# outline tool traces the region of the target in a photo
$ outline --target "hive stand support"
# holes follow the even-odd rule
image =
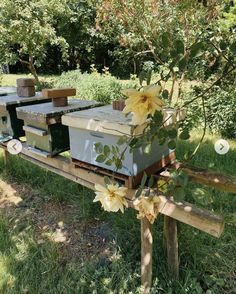
[[[164,216],[164,230],[166,247],[167,253],[168,269],[170,274],[173,279],[178,280],[179,278],[179,266],[178,245],[177,223],[176,220],[168,216]]]
[[[151,289],[152,277],[152,260],[153,246],[152,225],[148,220],[147,218],[143,218],[142,220],[141,218],[141,281],[143,288],[144,292],[142,293],[146,294],[149,293],[150,287]]]
[[[5,149],[3,149],[3,153],[4,163],[5,167],[8,167],[9,165],[9,152]]]

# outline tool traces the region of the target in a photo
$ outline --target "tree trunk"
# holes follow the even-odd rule
[[[32,53],[29,53],[29,67],[30,71],[34,77],[35,79],[36,84],[38,85],[40,83],[39,80],[38,75],[36,69],[34,65],[34,61]]]

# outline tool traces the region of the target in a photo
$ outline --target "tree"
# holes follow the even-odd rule
[[[66,41],[63,37],[57,35],[56,30],[57,18],[70,13],[70,11],[67,0],[37,0],[33,1],[27,0],[1,0],[0,5],[0,32],[1,36],[0,43],[0,63],[5,63],[14,64],[19,61],[23,64],[27,66],[34,77],[37,83],[39,83],[36,67],[40,66],[41,61],[45,58],[46,54],[47,45],[51,45],[58,46],[61,50],[64,58],[66,58],[68,45]]]

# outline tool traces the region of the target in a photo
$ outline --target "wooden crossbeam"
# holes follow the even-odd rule
[[[236,194],[236,178],[235,176],[231,176],[218,173],[214,171],[210,171],[205,169],[187,166],[187,165],[178,162],[178,163],[173,164],[169,167],[172,168],[176,168],[174,169],[180,168],[186,172],[189,176],[192,181],[202,184],[214,187],[219,190],[226,191],[224,192],[232,193]],[[160,174],[165,177],[169,177],[170,175],[169,171],[165,171]]]

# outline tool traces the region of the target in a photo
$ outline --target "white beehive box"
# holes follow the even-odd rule
[[[62,124],[69,126],[70,142],[70,146],[72,159],[74,159],[110,170],[115,170],[115,166],[108,166],[104,163],[100,163],[96,162],[97,154],[94,147],[95,143],[100,142],[104,145],[116,145],[119,138],[124,135],[131,135],[134,129],[138,133],[142,132],[144,126],[142,126],[135,128],[131,121],[131,116],[126,116],[120,111],[113,109],[111,105],[105,106],[88,110],[67,114],[62,117]],[[159,145],[158,140],[153,142],[153,144],[150,153],[146,154],[143,148],[136,148],[131,154],[128,148],[125,154],[125,159],[123,162],[123,167],[117,172],[129,176],[135,176],[155,163],[161,160],[173,151],[168,148],[167,144]],[[167,125],[175,123],[176,119],[175,110],[169,109],[165,109],[165,117],[171,116],[166,123]]]

